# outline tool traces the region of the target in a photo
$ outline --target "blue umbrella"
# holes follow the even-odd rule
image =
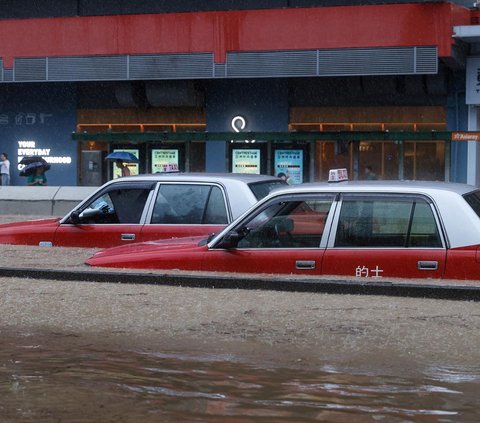
[[[123,151],[115,151],[117,152],[113,152],[106,156],[105,160],[115,160],[113,161],[119,160],[126,163],[135,163],[139,161],[137,157],[131,153]]]

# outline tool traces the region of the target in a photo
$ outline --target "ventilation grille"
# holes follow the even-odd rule
[[[319,76],[325,76],[377,75],[414,74],[414,49],[409,48],[403,49],[357,49],[335,50],[327,50],[319,51]]]
[[[20,58],[14,60],[13,75],[9,69],[3,69],[3,62],[0,82],[80,81],[133,80],[155,80],[278,77],[348,76],[438,74],[438,56],[437,47],[427,47],[378,48],[354,49],[227,53],[226,64],[215,64],[213,53],[113,56]]]
[[[80,81],[103,80],[123,80],[127,79],[127,56],[92,56],[90,57],[61,57],[49,58],[48,63],[48,81]]]
[[[407,48],[383,48],[324,50],[285,52],[263,52],[231,53],[227,55],[227,77],[282,77],[331,76],[344,76],[414,74],[435,74],[438,70],[438,56],[436,47],[409,47]]]
[[[45,58],[19,58],[15,59],[14,74],[15,81],[21,82],[42,81],[47,81],[46,67],[47,59]]]
[[[6,82],[12,82],[14,81],[13,74],[13,69],[4,69],[3,72],[3,81]]]
[[[216,63],[214,68],[215,74],[213,75],[217,78],[225,78],[226,76],[226,65],[222,63]]]
[[[129,65],[129,79],[135,80],[152,79],[186,79],[209,78],[213,78],[213,54],[209,53],[203,54],[176,54],[154,55],[140,55],[130,56]]]
[[[301,76],[312,76],[316,75],[317,66],[316,59],[316,51],[286,51],[282,52],[263,52],[229,53],[227,56],[227,77],[235,78],[240,77],[278,77]]]
[[[416,60],[415,69],[415,73],[422,74],[433,74],[438,73],[438,52],[436,47],[415,47],[416,54],[415,55]]]

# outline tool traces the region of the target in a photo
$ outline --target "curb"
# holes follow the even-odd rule
[[[15,277],[20,278],[86,282],[133,284],[143,284],[203,288],[265,290],[296,292],[310,292],[336,294],[365,295],[378,295],[383,296],[425,298],[468,301],[480,301],[480,286],[424,284],[418,283],[378,282],[359,282],[355,280],[340,279],[330,280],[325,278],[320,280],[282,277],[277,277],[273,279],[257,276],[226,276],[196,275],[185,273],[174,274],[130,273],[125,273],[102,271],[71,271],[47,269],[0,268],[0,277]]]

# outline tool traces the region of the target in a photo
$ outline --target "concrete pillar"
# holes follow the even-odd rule
[[[473,141],[468,142],[467,165],[467,183],[476,186],[480,186],[480,146],[479,142]],[[479,111],[478,106],[474,105],[470,105],[468,113],[468,131],[479,131]]]

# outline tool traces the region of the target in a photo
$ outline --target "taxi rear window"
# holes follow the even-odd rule
[[[258,201],[268,195],[274,189],[282,186],[287,185],[286,181],[280,180],[273,180],[265,182],[258,182],[249,184],[249,186]]]
[[[475,190],[477,191],[474,191],[464,195],[464,197],[467,202],[477,215],[480,217],[480,190]]]

